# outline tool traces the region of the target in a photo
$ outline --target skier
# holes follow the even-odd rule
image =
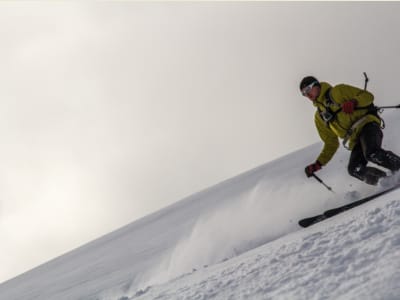
[[[318,171],[330,161],[336,152],[339,146],[339,138],[343,139],[343,143],[351,152],[348,168],[349,174],[371,185],[376,185],[381,178],[387,176],[386,172],[375,167],[367,166],[368,162],[372,162],[393,172],[400,170],[400,157],[390,151],[385,150],[381,148],[383,136],[380,124],[381,120],[373,104],[374,96],[370,92],[345,84],[340,84],[333,87],[328,83],[324,82],[319,82],[314,76],[306,76],[300,83],[300,90],[303,96],[307,97],[317,109],[315,115],[314,121],[320,137],[324,143],[323,149],[315,162],[309,165],[305,169],[305,173],[309,177]]]

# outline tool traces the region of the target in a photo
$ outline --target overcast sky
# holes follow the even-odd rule
[[[375,94],[378,104],[399,104],[399,94],[389,94],[386,88],[400,85],[400,34],[400,3],[342,2],[325,3],[313,2],[219,2],[171,2],[156,3],[116,2],[0,2],[0,249],[0,282],[196,192],[303,147],[319,141],[313,122],[313,109],[308,100],[300,96],[298,86],[302,77],[312,74],[320,79],[335,84],[344,82],[363,87],[363,71],[368,72],[370,79],[369,90]]]

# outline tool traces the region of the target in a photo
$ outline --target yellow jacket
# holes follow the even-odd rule
[[[381,123],[379,117],[368,113],[368,109],[357,109],[351,114],[347,114],[341,111],[341,105],[348,100],[357,100],[357,108],[366,107],[373,103],[374,97],[370,92],[345,84],[340,84],[333,87],[325,82],[321,82],[321,92],[319,97],[313,102],[317,110],[315,114],[315,124],[318,131],[319,135],[324,143],[324,147],[317,159],[322,165],[326,165],[332,158],[339,146],[339,138],[348,140],[350,151],[354,148],[362,128],[367,124],[371,122]],[[333,116],[330,121],[324,120],[323,116],[329,116]]]

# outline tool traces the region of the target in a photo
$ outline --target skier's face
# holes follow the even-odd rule
[[[314,101],[317,99],[320,93],[320,88],[317,84],[316,86],[314,83],[307,86],[302,90],[302,95],[308,98],[309,100]]]

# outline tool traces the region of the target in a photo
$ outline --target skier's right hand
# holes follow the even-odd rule
[[[314,163],[309,165],[305,168],[305,172],[307,176],[307,177],[311,177],[315,172],[319,171],[322,167],[321,163],[318,160]]]

